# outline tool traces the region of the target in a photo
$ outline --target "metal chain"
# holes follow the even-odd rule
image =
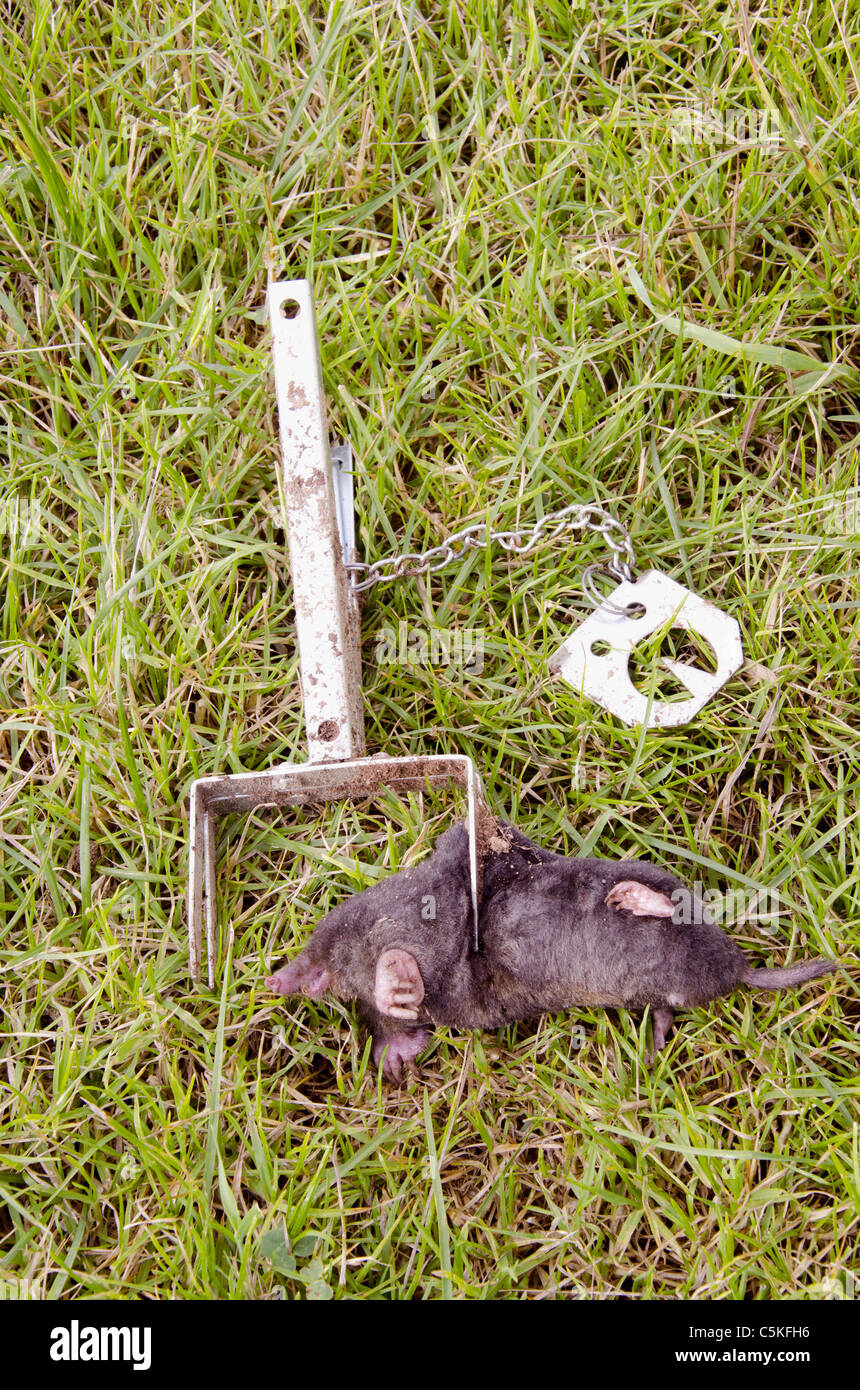
[[[612,552],[612,558],[603,566],[589,566],[590,574],[602,568],[613,578],[632,582],[635,578],[635,559],[630,535],[621,523],[598,505],[574,503],[542,518],[529,530],[495,531],[479,522],[452,534],[442,543],[423,552],[386,557],[373,562],[355,562],[346,566],[352,577],[352,586],[355,591],[367,590],[377,583],[386,583],[401,578],[437,572],[460,561],[468,551],[485,548],[497,541],[507,553],[525,555],[543,544],[550,543],[568,531],[590,530],[601,534]],[[596,600],[587,588],[586,595],[593,604]]]

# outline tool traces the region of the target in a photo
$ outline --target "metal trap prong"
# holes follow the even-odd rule
[[[395,757],[378,756],[328,764],[281,764],[266,772],[224,775],[199,779],[192,784],[190,806],[189,940],[191,975],[196,982],[201,978],[202,925],[205,917],[208,986],[214,987],[217,949],[217,928],[214,819],[216,815],[270,807],[309,805],[347,799],[367,799],[382,787],[402,792],[419,791],[453,783],[466,791],[474,942],[476,950],[482,852],[496,823],[486,805],[479,775],[471,757],[462,754]]]
[[[208,984],[214,988],[217,947],[215,816],[269,806],[315,804],[350,798],[366,799],[381,787],[404,791],[455,783],[467,791],[474,943],[476,950],[482,853],[495,822],[485,802],[481,781],[471,757],[460,754],[364,757],[364,723],[361,690],[358,598],[348,582],[345,566],[354,549],[350,455],[342,453],[335,478],[329,446],[311,289],[306,280],[271,283],[268,296],[281,441],[280,491],[287,523],[305,723],[310,758],[306,764],[282,763],[267,771],[203,777],[190,787],[188,920],[190,971],[195,982],[201,980],[203,920],[205,915]]]

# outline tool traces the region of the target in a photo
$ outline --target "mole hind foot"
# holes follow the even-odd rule
[[[632,880],[623,880],[615,884],[604,900],[607,906],[625,910],[636,916],[673,917],[675,906],[668,896],[642,883]]]
[[[396,1083],[401,1080],[403,1064],[411,1064],[415,1058],[428,1044],[430,1036],[428,1029],[419,1029],[409,1032],[379,1035],[374,1038],[372,1049],[373,1060],[377,1066],[381,1066],[384,1077]]]
[[[653,1063],[657,1054],[661,1051],[665,1044],[674,1020],[674,1014],[672,1010],[658,1008],[653,1010],[652,1015],[653,1045],[651,1051],[646,1054],[646,1060],[649,1066]]]

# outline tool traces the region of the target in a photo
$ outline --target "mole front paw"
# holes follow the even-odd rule
[[[430,1035],[427,1029],[419,1029],[412,1032],[380,1035],[373,1039],[372,1054],[375,1064],[382,1067],[383,1075],[389,1080],[397,1083],[401,1080],[403,1064],[411,1065],[416,1057],[428,1044]]]
[[[418,1009],[424,998],[424,985],[417,962],[409,952],[399,948],[393,948],[382,953],[377,961],[375,979],[374,1001],[379,1012],[402,1020],[415,1020],[418,1016]]]
[[[668,896],[640,882],[632,880],[624,880],[615,884],[604,900],[606,905],[618,909],[623,909],[637,916],[672,917],[676,906]]]

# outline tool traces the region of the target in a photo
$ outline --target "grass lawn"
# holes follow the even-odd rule
[[[816,1297],[859,1269],[857,962],[860,842],[858,426],[860,422],[860,10],[823,0],[745,7],[608,1],[596,6],[212,0],[133,7],[7,0],[0,8],[0,365],[2,584],[0,591],[0,998],[0,1280],[34,1297],[783,1299]],[[365,559],[427,548],[472,521],[508,531],[574,501],[600,501],[632,531],[639,568],[659,567],[739,619],[748,663],[690,725],[655,735],[628,728],[548,675],[546,660],[584,614],[582,567],[607,557],[599,537],[568,537],[527,557],[475,551],[451,571],[370,590],[362,619],[368,751],[471,753],[495,808],[544,845],[573,854],[649,857],[710,889],[778,889],[782,912],[729,927],[756,965],[834,954],[846,970],[796,992],[736,995],[685,1017],[650,1068],[648,1019],[587,1009],[490,1034],[438,1033],[419,1070],[398,1089],[379,1082],[350,1005],[271,998],[263,979],[337,900],[422,856],[462,807],[452,794],[229,818],[219,823],[222,948],[217,991],[190,987],[185,930],[187,792],[193,777],[303,759],[304,743],[264,297],[269,276],[313,280],[331,431],[355,448],[359,543]],[[402,631],[477,633],[484,666],[388,659]]]

